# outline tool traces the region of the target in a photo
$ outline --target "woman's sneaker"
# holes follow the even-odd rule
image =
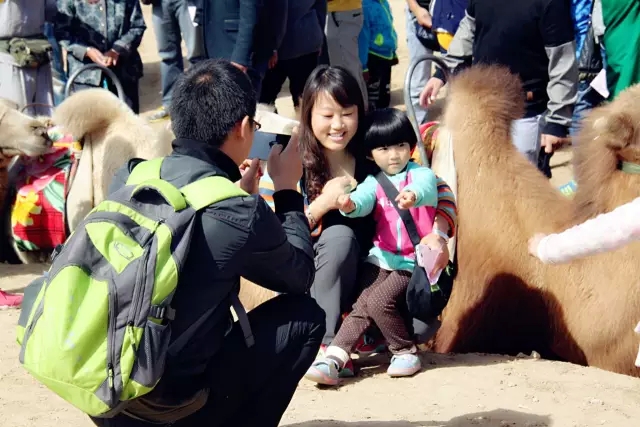
[[[338,384],[339,380],[339,365],[336,361],[330,358],[324,358],[315,361],[307,371],[304,377],[309,380],[320,384],[333,386]]]
[[[394,355],[391,360],[391,363],[387,371],[387,374],[392,377],[398,377],[409,376],[413,375],[421,370],[421,362],[419,357],[415,354],[402,354],[398,355]]]

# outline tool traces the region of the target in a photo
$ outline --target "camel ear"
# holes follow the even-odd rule
[[[636,131],[632,117],[628,113],[620,112],[607,116],[598,118],[593,124],[593,127],[596,132],[607,141],[607,144],[613,148],[620,149],[627,147],[632,144],[637,143],[635,136]]]

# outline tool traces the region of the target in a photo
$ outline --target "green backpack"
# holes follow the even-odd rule
[[[17,340],[21,347],[19,359],[24,368],[43,384],[80,410],[93,417],[111,417],[124,409],[131,400],[149,393],[157,384],[163,374],[166,356],[176,354],[215,308],[211,308],[169,346],[171,335],[170,322],[176,314],[170,305],[190,246],[197,211],[226,198],[249,195],[226,178],[217,176],[205,177],[179,189],[159,178],[163,158],[142,162],[134,168],[126,185],[95,207],[82,221],[60,249],[54,252],[51,268],[26,290],[17,332]],[[250,346],[253,338],[245,328],[246,315],[234,293],[231,298]]]

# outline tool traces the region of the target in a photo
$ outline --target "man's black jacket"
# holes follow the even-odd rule
[[[222,301],[220,305],[176,358],[167,360],[167,366],[162,381],[165,390],[179,389],[183,393],[188,393],[201,386],[200,379],[207,363],[220,347],[231,323],[229,294],[238,292],[240,276],[271,290],[282,293],[303,294],[308,292],[315,276],[314,255],[308,223],[304,214],[302,195],[292,189],[274,193],[275,213],[260,196],[237,197],[218,202],[200,212],[187,260],[181,274],[172,305],[177,314],[172,324],[172,340],[176,338],[210,307]],[[234,182],[240,179],[239,167],[222,152],[200,141],[177,139],[173,144],[174,151],[162,162],[161,177],[179,188],[205,176],[222,175]],[[110,193],[124,186],[131,170],[141,159],[134,159],[117,172],[111,185]]]

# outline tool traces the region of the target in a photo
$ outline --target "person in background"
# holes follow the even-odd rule
[[[295,110],[298,111],[300,99],[306,80],[319,63],[319,56],[322,49],[327,12],[327,0],[290,0],[288,4],[287,27],[284,38],[277,52],[277,62],[266,74],[262,84],[262,90],[259,96],[259,102],[274,108],[276,99],[286,79],[289,79],[289,86]]]
[[[58,11],[55,29],[56,37],[67,52],[67,69],[70,76],[86,64],[94,63],[111,69],[122,84],[127,104],[137,115],[140,111],[139,92],[139,81],[143,74],[143,65],[138,49],[146,28],[139,0],[107,0],[103,1],[91,0],[57,0]],[[97,87],[104,87],[117,94],[115,85],[99,68],[84,72],[75,79],[74,89]]]
[[[187,48],[187,58],[190,63],[196,62],[203,53],[201,29],[194,25],[189,13],[187,0],[141,0],[144,5],[152,5],[152,23],[154,27],[158,52],[161,62],[160,66],[162,101],[162,106],[149,117],[149,121],[154,122],[169,118],[168,109],[170,104],[172,91],[177,79],[184,71],[184,63],[181,44],[183,39]]]
[[[390,6],[387,0],[363,0],[363,10],[364,14],[363,27],[359,37],[359,51],[360,59],[366,78],[369,110],[385,108],[390,105],[391,68],[399,62],[396,54],[397,46],[397,35],[393,25],[393,18]]]
[[[263,79],[270,65],[274,65],[277,60],[277,51],[285,35],[287,22],[288,0],[236,0],[216,1],[192,0],[196,6],[195,21],[198,25],[202,25],[205,53],[206,58],[215,59],[225,59],[231,61],[237,68],[247,73],[251,80],[256,94],[260,94]]]
[[[358,39],[362,29],[364,19],[362,5],[362,0],[328,0],[328,13],[325,30],[327,43],[328,54],[331,66],[341,66],[348,70],[356,79],[364,98],[365,108],[368,104],[367,88],[359,52],[359,44]]]
[[[525,116],[513,122],[512,133],[515,146],[528,160],[543,171],[549,163],[548,155],[539,163],[540,148],[543,147],[546,154],[551,154],[557,146],[565,143],[570,127],[577,92],[578,76],[574,34],[569,2],[565,0],[527,0],[516,2],[509,0],[469,0],[469,5],[443,60],[447,63],[449,69],[455,73],[465,66],[465,60],[472,58],[472,63],[499,64],[509,67],[512,72],[518,75],[523,83],[525,106]],[[426,106],[435,101],[439,91],[445,83],[445,73],[439,69],[424,88],[420,98],[422,105]]]
[[[54,105],[58,105],[62,101],[64,96],[63,93],[67,78],[66,71],[64,70],[62,50],[55,36],[55,22],[57,11],[57,0],[45,0],[45,20],[44,33],[52,47],[51,55],[52,67],[53,88],[54,92]]]
[[[604,44],[606,48],[606,68],[607,84],[609,92],[609,100],[613,100],[620,92],[633,85],[640,82],[640,62],[639,58],[640,46],[640,0],[602,0],[602,12],[604,24],[606,28],[604,35]]]
[[[469,0],[434,0],[432,22],[433,20],[433,30],[436,35],[441,48],[441,52],[446,53],[461,21],[465,14]]]
[[[432,17],[429,11],[431,0],[406,0],[405,16],[406,26],[406,38],[409,56],[409,64],[412,64],[419,57],[433,53],[433,51],[428,49],[423,44],[418,37],[418,26],[430,31],[432,27]],[[432,61],[423,61],[416,66],[412,75],[410,85],[410,93],[411,103],[414,109],[418,124],[424,124],[427,120],[427,109],[421,105],[419,100],[421,92],[427,83],[428,79],[431,74]]]
[[[19,110],[30,104],[39,104],[25,112],[35,115],[50,115],[50,106],[54,104],[52,74],[50,55],[52,48],[44,34],[45,14],[45,6],[44,1],[33,2],[29,0],[0,1],[0,97],[16,104]]]

